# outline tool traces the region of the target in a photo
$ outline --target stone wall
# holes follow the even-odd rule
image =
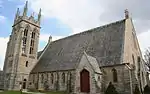
[[[76,70],[75,81],[75,89],[74,87],[75,92],[74,93],[78,94],[82,93],[81,90],[81,81],[80,83],[81,77],[81,73],[83,70],[87,70],[89,73],[89,77],[90,83],[89,81],[90,85],[90,92],[88,93],[93,94],[100,93],[101,91],[102,75],[100,70],[100,68],[98,73],[95,72],[95,70],[97,70],[92,68],[96,68],[91,65],[92,62],[96,62],[95,61],[94,59],[89,59],[91,60],[90,62],[88,57],[90,56],[87,56],[85,53],[82,57],[80,62]],[[91,58],[93,58],[93,57],[89,57]],[[98,64],[97,61],[96,63]]]
[[[3,71],[0,71],[0,89],[3,89],[4,82],[3,79],[4,79],[3,76],[4,78]]]
[[[5,81],[3,82],[7,83],[5,85],[5,89],[14,90],[19,90],[20,84],[24,83],[25,82],[23,81],[28,82],[28,77],[30,72],[33,68],[34,66],[37,62],[37,55],[39,39],[40,30],[40,26],[39,22],[34,19],[34,17],[28,17],[27,15],[21,16],[19,14],[17,19],[15,19],[15,20],[10,37],[7,47],[7,49],[5,59],[4,67]],[[31,54],[31,48],[33,48],[33,52]],[[23,41],[25,38],[26,36],[26,41],[27,42]],[[27,34],[23,33],[27,30]],[[33,33],[35,33],[34,37],[33,38]],[[26,83],[25,88],[27,85]]]
[[[75,80],[74,77],[75,76],[74,71],[69,71],[68,69],[68,71],[48,72],[42,73],[38,73],[30,74],[29,80],[30,84],[28,86],[29,89],[45,90],[58,91],[67,91],[67,90],[71,92],[73,92],[74,84],[73,80],[74,81]]]
[[[119,65],[117,66],[105,67],[101,68],[101,69],[103,73],[102,89],[102,93],[103,91],[104,93],[107,88],[110,82],[113,82],[111,83],[115,86],[116,90],[120,93],[118,94],[130,94],[131,90],[130,81],[130,73],[128,68],[124,65]],[[134,92],[135,86],[137,83],[137,81],[135,77],[134,71],[131,72],[132,78],[132,85],[133,89],[132,89]],[[115,83],[113,79],[113,74],[112,70],[115,69],[117,72],[117,80]]]
[[[136,78],[138,80],[138,84],[139,86],[141,87],[138,87],[143,89],[143,87],[145,87],[147,83],[146,80],[146,76],[145,65],[142,59],[143,59],[142,56],[142,55],[139,44],[137,37],[136,32],[135,30],[131,19],[126,19],[126,25],[125,23],[126,28],[125,29],[125,33],[124,38],[125,36],[124,43],[124,48],[123,52],[122,63],[129,63],[130,65],[134,70],[134,74]]]

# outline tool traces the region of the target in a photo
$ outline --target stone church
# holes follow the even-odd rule
[[[41,10],[39,12],[37,20],[32,14],[29,18],[27,15],[28,7],[27,1],[22,15],[21,16],[20,11],[18,8],[15,18],[14,23],[12,27],[12,31],[8,42],[4,65],[4,89],[15,90],[19,90],[20,84],[23,89],[32,90],[30,89],[43,90],[62,91],[66,91],[75,94],[104,94],[109,84],[112,83],[116,89],[119,94],[131,94],[134,92],[136,84],[139,88],[141,92],[146,84],[147,84],[146,75],[144,64],[135,29],[131,18],[129,15],[128,10],[125,10],[125,18],[118,21],[94,28],[83,32],[60,39],[52,42],[52,36],[50,36],[47,44],[42,51],[38,52],[38,48],[40,32]]]

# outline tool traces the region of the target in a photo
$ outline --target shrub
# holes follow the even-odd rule
[[[141,94],[139,88],[137,84],[135,87],[134,94]]]
[[[150,88],[147,84],[144,89],[144,94],[150,94]]]
[[[108,88],[106,89],[105,94],[118,94],[118,91],[117,93],[116,89],[112,83],[110,81]]]

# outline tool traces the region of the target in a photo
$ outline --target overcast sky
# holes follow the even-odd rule
[[[47,42],[49,35],[52,35],[54,40],[73,34],[92,28],[120,20],[124,18],[124,9],[128,9],[132,18],[138,37],[140,44],[141,50],[143,51],[148,47],[150,46],[150,41],[149,43],[150,35],[150,1],[148,0],[95,0],[28,0],[29,2],[29,10],[28,15],[30,16],[34,11],[37,16],[40,7],[41,9],[42,7],[42,19],[41,28],[42,26],[40,38],[39,50],[43,49],[43,48]],[[0,0],[0,44],[1,42],[0,51],[0,68],[2,69],[4,61],[5,54],[8,38],[11,32],[12,26],[14,20],[14,16],[17,8],[19,7],[22,12],[25,2],[25,0]]]

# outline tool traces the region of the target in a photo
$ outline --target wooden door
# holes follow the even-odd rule
[[[89,72],[88,71],[84,69],[84,71],[83,69],[80,73],[80,86],[81,92],[86,92],[86,93],[90,92],[90,83]]]

